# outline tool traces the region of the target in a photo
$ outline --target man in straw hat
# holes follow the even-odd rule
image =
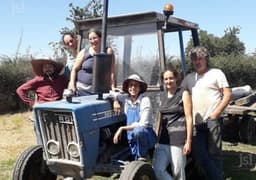
[[[217,180],[223,179],[221,143],[221,137],[220,116],[223,111],[228,104],[231,98],[231,91],[228,82],[224,73],[219,69],[209,67],[209,53],[206,47],[198,46],[191,49],[189,53],[190,58],[192,64],[195,71],[187,75],[183,81],[182,85],[187,92],[191,94],[192,100],[193,116],[194,134],[192,142],[192,156],[197,162],[205,171],[208,177],[208,179]]]
[[[156,135],[152,127],[153,127],[152,108],[151,103],[149,97],[145,96],[144,92],[147,90],[147,85],[145,81],[141,77],[136,74],[132,74],[123,83],[123,91],[127,94],[112,94],[115,100],[114,105],[115,110],[120,107],[116,101],[122,102],[124,109],[124,113],[126,114],[127,120],[126,126],[121,126],[116,132],[112,141],[116,144],[119,142],[123,131],[126,131],[129,145],[134,160],[146,160],[149,150],[153,148],[156,142]]]
[[[52,60],[50,59],[33,59],[31,62],[33,69],[33,70],[36,75],[32,80],[30,80],[18,87],[16,91],[20,98],[27,104],[32,108],[34,107],[35,101],[29,97],[29,91],[31,91],[35,92],[37,99],[36,103],[41,103],[45,102],[58,100],[62,98],[62,95],[64,90],[67,86],[68,84],[68,80],[66,76],[58,74],[62,71],[63,67],[63,64]]]

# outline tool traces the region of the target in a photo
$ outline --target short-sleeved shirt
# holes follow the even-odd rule
[[[221,90],[224,88],[229,87],[229,86],[228,82],[224,73],[219,69],[211,68],[213,69],[210,69],[205,73],[201,75],[195,72],[188,74],[184,79],[182,83],[182,86],[192,94],[193,110],[193,124],[200,124],[206,122],[210,115],[216,108],[220,102],[223,94]]]

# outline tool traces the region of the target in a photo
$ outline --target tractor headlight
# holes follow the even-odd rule
[[[78,158],[80,156],[79,151],[79,147],[76,143],[72,142],[68,144],[67,149],[68,152],[70,156],[74,158]]]
[[[56,155],[59,154],[60,151],[59,142],[53,140],[49,140],[47,143],[47,152],[52,155]]]

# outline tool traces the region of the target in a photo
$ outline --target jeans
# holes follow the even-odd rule
[[[207,176],[207,177],[213,180],[222,180],[223,178],[222,151],[221,142],[221,131],[220,122],[216,119],[208,119],[207,123],[202,124],[194,126],[194,133],[192,143],[192,155],[203,171],[204,169]]]
[[[155,150],[152,163],[156,176],[158,180],[173,180],[171,179],[180,180],[185,180],[185,171],[186,157],[183,153],[183,146],[177,146],[161,144],[158,144],[155,149]],[[173,177],[168,173],[166,168],[167,168],[170,163],[171,166]]]
[[[136,160],[141,157],[146,158],[147,158],[148,153],[149,149],[154,148],[154,146],[156,142],[156,135],[153,129],[151,128],[146,128],[139,126],[128,132],[129,136],[128,137],[129,148],[130,147],[133,158],[134,159]]]

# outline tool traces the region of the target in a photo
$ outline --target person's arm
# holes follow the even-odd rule
[[[113,101],[113,108],[115,112],[120,113],[122,112],[122,105],[120,104],[124,104],[125,100],[128,96],[128,94],[127,93],[123,94],[119,92],[117,92],[110,90],[109,95],[109,99],[110,97]]]
[[[73,67],[70,75],[69,89],[72,89],[74,93],[75,91],[76,93],[76,84],[77,74],[78,72],[81,68],[83,62],[85,50],[84,48],[83,50],[81,50],[77,56]]]
[[[30,109],[31,107],[32,109],[35,102],[28,96],[29,91],[34,91],[34,89],[35,79],[36,81],[35,77],[34,79],[28,81],[17,88],[16,92],[21,99],[25,104],[29,105]]]
[[[119,127],[115,134],[113,138],[113,142],[116,144],[120,141],[121,137],[123,131],[128,131],[133,130],[136,126],[132,124],[132,125],[123,126]]]
[[[113,108],[115,112],[120,113],[122,112],[122,107],[119,101],[118,100],[114,100],[113,103]]]
[[[186,131],[187,137],[186,135],[186,140],[185,144],[183,148],[183,153],[186,155],[190,154],[191,150],[192,143],[192,139],[193,123],[192,106],[192,99],[189,92],[188,91],[184,91],[182,95],[183,104],[184,108],[185,117],[186,121]]]
[[[144,97],[141,99],[140,110],[140,118],[139,122],[135,122],[134,125],[136,126],[151,127],[153,126],[152,111],[151,103],[149,97]]]
[[[219,118],[221,114],[229,103],[231,99],[232,95],[231,89],[227,87],[226,88],[222,88],[221,90],[223,94],[222,100],[220,102],[217,107],[212,113],[209,118],[214,119],[215,119]]]
[[[114,52],[112,48],[108,48],[107,50],[107,54],[111,54],[112,55],[111,70],[111,89],[114,90],[115,90],[116,86],[116,82],[114,81],[116,81],[115,76],[115,57]]]

